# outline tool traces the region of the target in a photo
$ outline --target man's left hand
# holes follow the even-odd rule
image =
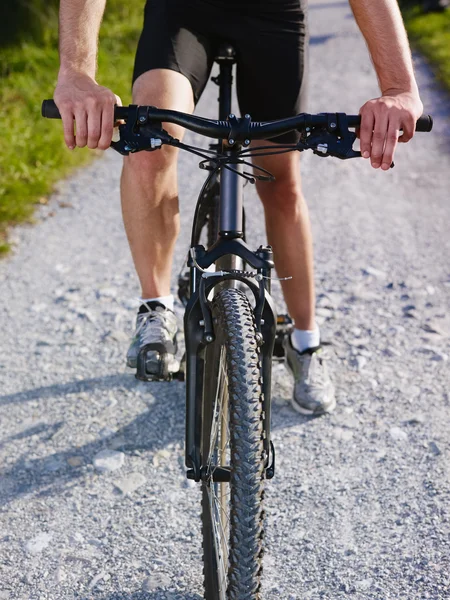
[[[384,92],[382,97],[368,101],[360,110],[361,122],[359,133],[361,151],[363,158],[370,158],[372,167],[388,170],[392,163],[396,147],[398,142],[407,142],[414,136],[416,123],[423,111],[423,106],[418,94],[414,92],[404,92],[396,89]]]

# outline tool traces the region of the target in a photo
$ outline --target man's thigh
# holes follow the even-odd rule
[[[145,72],[137,78],[133,85],[133,103],[140,105],[149,105],[167,109],[190,113],[194,111],[194,99],[192,87],[190,82],[184,75],[170,69],[165,69],[157,68]],[[177,125],[167,123],[163,126],[171,135],[180,139],[184,133],[184,129]]]
[[[241,113],[249,113],[254,121],[265,121],[290,117],[306,110],[308,47],[308,33],[306,8],[304,0],[281,0],[275,4],[269,0],[265,8],[250,15],[246,22],[243,35],[239,38],[237,81],[237,90]],[[282,142],[296,141],[296,133],[279,136],[275,141]]]
[[[146,73],[156,70],[169,70],[184,76],[190,83],[195,104],[207,83],[214,58],[214,50],[210,37],[194,29],[191,15],[187,8],[188,3],[184,0],[147,0],[145,8],[143,28],[137,48],[133,76],[134,89],[139,81]]]

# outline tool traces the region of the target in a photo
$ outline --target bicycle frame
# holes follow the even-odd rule
[[[252,291],[255,301],[255,317],[257,333],[260,344],[263,387],[264,442],[267,459],[266,478],[272,477],[274,472],[274,450],[270,440],[271,396],[271,369],[277,317],[275,306],[270,294],[270,276],[273,265],[271,246],[261,247],[253,253],[243,239],[243,179],[234,171],[222,167],[220,175],[220,219],[219,236],[215,244],[207,250],[202,246],[196,246],[188,263],[190,271],[190,298],[187,304],[184,319],[186,350],[186,436],[185,459],[188,478],[198,481],[202,480],[202,461],[200,439],[202,411],[202,389],[204,385],[204,359],[206,346],[215,340],[214,327],[207,297],[216,285],[228,280],[243,282]],[[220,67],[220,75],[213,80],[219,85],[219,119],[226,119],[231,110],[232,68],[235,61],[233,48],[223,45],[216,60]],[[226,273],[201,272],[198,268],[206,269],[224,257],[231,255],[239,257],[256,271],[258,275],[241,271]],[[227,144],[225,151],[232,157],[242,148],[238,143],[235,147]],[[233,166],[238,172],[243,167],[236,162]],[[202,199],[202,190],[198,202]],[[270,456],[273,460],[269,466]]]

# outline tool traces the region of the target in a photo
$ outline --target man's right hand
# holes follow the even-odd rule
[[[104,150],[109,147],[113,136],[114,114],[114,105],[121,105],[121,100],[109,89],[99,85],[88,75],[80,73],[74,73],[66,75],[59,75],[57,86],[54,95],[55,102],[60,112],[63,124],[65,142],[68,148],[72,150],[77,146],[83,147],[87,146],[92,149],[98,148]],[[76,136],[74,132],[74,122],[76,130]]]

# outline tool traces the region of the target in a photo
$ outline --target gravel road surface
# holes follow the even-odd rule
[[[335,414],[313,420],[299,416],[290,408],[291,381],[283,365],[275,366],[273,428],[278,461],[275,479],[267,485],[268,543],[264,588],[266,600],[320,599],[437,600],[450,598],[450,389],[449,363],[450,345],[450,197],[450,102],[434,82],[430,69],[417,57],[416,66],[426,111],[436,115],[434,134],[422,134],[398,150],[395,169],[388,173],[373,171],[364,160],[345,162],[305,155],[302,166],[314,230],[319,319],[325,340],[329,341],[330,368],[336,384],[338,403]],[[111,151],[94,164],[61,183],[49,203],[38,212],[36,225],[15,230],[17,245],[12,255],[0,263],[0,600],[64,600],[68,599],[135,600],[200,600],[202,593],[198,490],[185,480],[183,464],[184,384],[138,384],[124,365],[139,290],[120,218],[118,183],[122,159]],[[364,101],[377,94],[376,81],[365,47],[345,1],[311,1],[311,111],[336,110],[356,112]],[[182,155],[180,160],[182,232],[175,262],[180,269],[186,250],[196,191],[203,180],[194,156]],[[263,241],[262,214],[253,190],[246,188],[252,247]],[[211,83],[202,100],[198,113],[215,116],[217,91]]]

